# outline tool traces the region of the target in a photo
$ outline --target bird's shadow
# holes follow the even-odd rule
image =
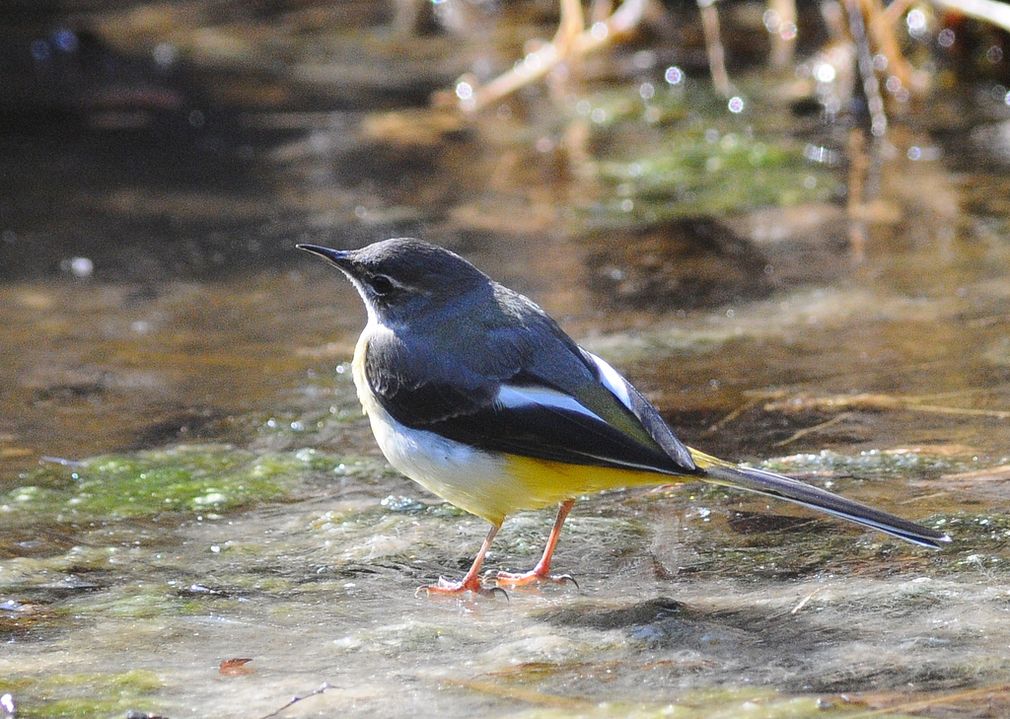
[[[783,675],[794,674],[803,691],[827,691],[829,686],[812,686],[809,666],[812,656],[832,644],[841,644],[858,639],[858,632],[853,628],[825,625],[788,611],[754,608],[710,609],[694,604],[688,604],[666,597],[659,597],[624,606],[602,605],[583,602],[545,610],[535,615],[539,620],[558,626],[587,628],[602,631],[617,631],[623,633],[628,641],[651,653],[686,653],[705,658],[717,675],[721,670],[733,673],[749,667],[769,669]]]

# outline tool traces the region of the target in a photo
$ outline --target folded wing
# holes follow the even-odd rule
[[[430,431],[484,450],[585,465],[643,470],[672,475],[699,473],[690,454],[644,397],[604,361],[578,347],[560,331],[550,325],[530,334],[538,344],[523,343],[524,334],[513,331],[496,343],[494,334],[482,336],[479,351],[490,355],[474,362],[474,347],[463,353],[441,352],[436,357],[425,343],[408,348],[391,333],[370,340],[365,369],[372,390],[388,413],[406,426]]]

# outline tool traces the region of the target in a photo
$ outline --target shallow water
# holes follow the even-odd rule
[[[225,22],[197,3],[189,16],[161,6],[84,14],[77,49],[32,66],[36,79],[15,85],[20,121],[0,137],[4,203],[0,212],[0,632],[0,696],[10,691],[19,717],[106,717],[136,710],[171,716],[261,717],[326,683],[329,688],[284,710],[282,715],[599,716],[1002,716],[1010,672],[1008,476],[1010,460],[1010,213],[999,129],[1010,111],[970,93],[938,96],[934,112],[897,117],[885,143],[870,150],[866,203],[846,214],[847,167],[804,160],[819,146],[849,160],[847,131],[790,115],[776,98],[774,76],[744,76],[749,109],[732,117],[707,92],[702,70],[684,88],[663,86],[664,50],[646,67],[627,49],[555,98],[538,88],[469,124],[423,107],[427,95],[477,63],[506,66],[525,36],[548,33],[550,18],[511,10],[482,38],[396,36],[367,3],[351,3],[348,16],[314,5]],[[608,493],[578,502],[562,537],[555,566],[579,581],[490,599],[418,599],[416,586],[464,573],[487,528],[399,477],[383,463],[357,406],[347,364],[365,315],[356,294],[336,273],[291,249],[298,240],[350,247],[397,234],[418,234],[464,253],[492,276],[538,300],[581,342],[629,374],[688,443],[719,455],[769,465],[945,530],[957,541],[933,553],[755,499],[695,485]],[[492,570],[533,564],[552,520],[546,513],[521,513],[507,522],[487,561]],[[65,25],[27,17],[12,35],[13,55]],[[656,83],[659,93],[643,104],[642,82]],[[228,658],[252,658],[239,668],[218,669]]]

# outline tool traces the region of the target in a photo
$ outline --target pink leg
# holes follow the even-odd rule
[[[429,595],[435,594],[442,595],[460,594],[468,591],[477,594],[490,592],[482,587],[479,577],[479,573],[487,552],[501,525],[492,525],[479,550],[470,569],[462,580],[458,582],[451,582],[440,576],[438,584],[419,587],[416,593],[424,592]]]
[[[552,556],[556,548],[562,527],[575,501],[570,499],[560,505],[556,520],[548,539],[542,558],[530,572],[521,573],[497,572],[496,579],[498,585],[514,586],[522,586],[543,581],[554,581],[558,582],[569,581],[576,582],[570,575],[551,576],[550,571]]]

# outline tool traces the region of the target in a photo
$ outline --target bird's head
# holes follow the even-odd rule
[[[445,308],[461,297],[490,286],[489,278],[465,259],[438,246],[413,238],[397,238],[374,243],[358,250],[339,250],[313,244],[298,244],[298,248],[323,257],[342,271],[354,285],[363,299],[370,317],[387,325],[422,320],[432,311]]]

